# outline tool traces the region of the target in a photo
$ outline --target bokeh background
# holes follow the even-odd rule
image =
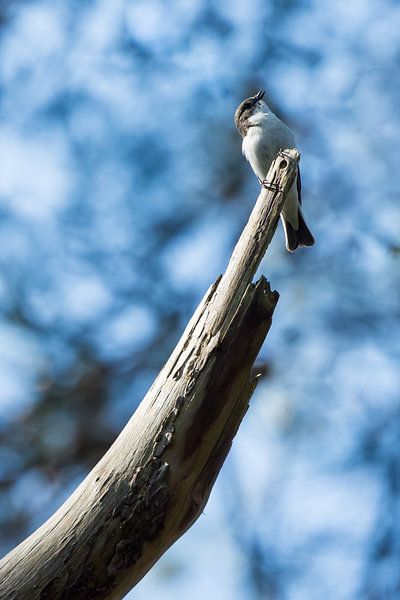
[[[2,555],[32,531],[60,505],[110,445],[147,390],[209,284],[222,271],[258,193],[258,182],[241,156],[241,141],[233,126],[233,111],[243,98],[265,87],[269,104],[295,130],[302,158],[305,215],[318,241],[314,249],[287,254],[280,228],[260,269],[282,295],[261,358],[267,369],[202,518],[163,558],[128,597],[138,599],[299,600],[400,599],[399,233],[400,229],[400,5],[396,0],[281,0],[187,1],[137,0],[1,1],[0,80],[2,95],[0,137],[0,547]]]

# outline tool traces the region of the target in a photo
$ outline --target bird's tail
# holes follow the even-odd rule
[[[298,230],[294,229],[288,220],[281,214],[281,218],[284,230],[286,242],[286,247],[289,252],[293,252],[300,246],[312,246],[315,242],[313,235],[306,224],[302,215],[300,207],[299,206],[298,217]]]

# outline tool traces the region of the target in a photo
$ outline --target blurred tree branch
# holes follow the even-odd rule
[[[269,328],[278,296],[263,277],[254,285],[252,280],[274,232],[288,190],[293,182],[299,157],[296,149],[279,153],[269,172],[270,189],[262,189],[253,212],[235,248],[225,274],[214,283],[201,302],[174,351],[146,396],[114,444],[63,506],[40,528],[5,557],[0,564],[0,599],[121,599],[145,574],[169,546],[189,528],[202,512],[246,410],[258,378],[251,377],[251,369]]]

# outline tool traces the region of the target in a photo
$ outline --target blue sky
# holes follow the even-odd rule
[[[0,131],[0,229],[3,249],[0,259],[0,431],[26,424],[53,382],[63,382],[74,399],[74,384],[84,371],[82,356],[110,371],[98,419],[111,435],[117,435],[162,365],[204,291],[224,267],[258,193],[257,181],[241,155],[240,139],[233,127],[234,108],[247,95],[262,87],[275,110],[294,129],[301,152],[304,211],[317,241],[315,248],[288,255],[279,229],[260,269],[281,294],[271,331],[260,356],[270,364],[271,375],[261,383],[202,518],[162,559],[129,597],[248,599],[268,598],[349,600],[375,589],[378,597],[395,598],[398,541],[383,558],[378,550],[382,534],[398,539],[399,496],[391,483],[390,466],[399,461],[398,305],[400,204],[397,171],[399,160],[399,5],[388,0],[343,2],[236,0],[232,3],[147,1],[37,2],[11,3],[2,31],[0,80],[3,92]],[[18,510],[32,489],[38,490],[30,528],[47,518],[89,467],[77,461],[51,480],[39,467],[25,466],[2,499],[3,510]],[[78,413],[71,415],[67,395],[61,411],[51,408],[39,431],[44,456],[55,448],[69,452],[75,447]],[[3,445],[4,478],[25,462],[23,448]],[[7,537],[4,552],[14,543]]]

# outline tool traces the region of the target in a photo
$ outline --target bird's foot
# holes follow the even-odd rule
[[[277,184],[270,182],[266,179],[265,179],[261,181],[260,182],[262,187],[268,190],[276,192],[279,192],[280,190],[279,186]]]

